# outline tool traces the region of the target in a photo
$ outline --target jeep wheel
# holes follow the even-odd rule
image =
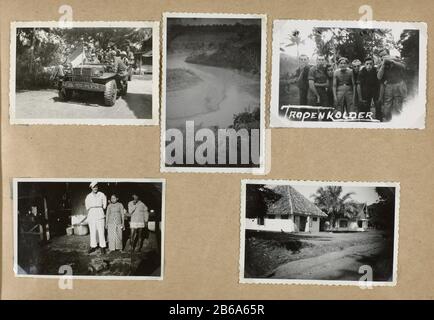
[[[117,96],[117,86],[115,80],[112,80],[105,84],[104,99],[105,105],[109,106],[113,106],[115,104]]]
[[[63,88],[59,90],[58,95],[60,100],[63,101],[67,101],[71,99],[73,94],[73,91],[71,89],[67,89]]]

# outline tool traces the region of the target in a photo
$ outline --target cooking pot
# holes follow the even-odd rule
[[[89,233],[89,229],[87,225],[83,225],[79,224],[81,225],[74,225],[74,234],[79,235],[87,235]]]

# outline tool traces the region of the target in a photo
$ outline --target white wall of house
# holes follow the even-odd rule
[[[245,222],[245,229],[250,230],[277,231],[292,232],[296,231],[296,228],[292,219],[271,219],[265,218],[264,220],[264,224],[262,225],[258,224],[258,219],[251,219],[247,218]]]
[[[311,232],[319,232],[320,230],[320,218],[318,217],[310,217],[311,224],[310,231]]]
[[[265,218],[263,225],[258,224],[258,219],[246,219],[246,229],[251,230],[275,231],[277,232],[281,231],[288,232],[299,232],[299,228],[293,218],[292,216],[288,219],[281,219],[281,217],[277,215],[275,219]],[[320,232],[320,217],[307,217],[306,228],[305,232]]]
[[[354,220],[342,219],[338,219],[336,222],[336,229],[339,230],[346,231],[344,230],[351,231],[366,231],[368,228],[368,221],[366,220]],[[340,221],[347,221],[347,227],[340,227]],[[362,227],[359,227],[359,221],[361,221]]]

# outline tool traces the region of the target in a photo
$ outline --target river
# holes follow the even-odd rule
[[[195,85],[186,89],[166,92],[166,128],[177,128],[184,127],[187,120],[194,120],[197,127],[209,127],[216,126],[220,128],[226,128],[233,123],[234,115],[246,111],[251,111],[260,106],[259,77],[255,76],[249,77],[244,73],[231,69],[193,64],[185,62],[187,54],[169,54],[167,60],[167,69],[181,68],[188,69],[194,73],[203,80]]]

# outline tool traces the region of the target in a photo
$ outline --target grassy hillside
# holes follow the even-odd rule
[[[192,71],[188,69],[180,68],[176,68],[174,69],[167,69],[167,73],[166,82],[168,91],[172,91],[185,89],[194,85],[202,81],[203,80]]]

